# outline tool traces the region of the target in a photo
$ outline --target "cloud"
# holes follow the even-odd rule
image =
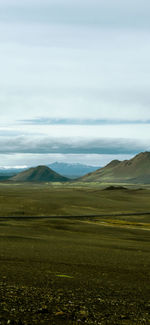
[[[150,148],[149,143],[142,141],[127,139],[96,139],[92,140],[79,138],[80,139],[73,138],[69,139],[63,138],[52,138],[22,137],[18,137],[8,138],[6,137],[0,138],[0,154],[14,154],[18,153],[23,154],[27,153],[28,154],[104,154],[117,154],[115,155],[122,154],[135,154],[141,151],[149,150]]]
[[[37,118],[25,120],[22,120],[18,121],[19,123],[27,125],[88,125],[86,126],[91,125],[123,125],[128,124],[126,125],[139,124],[150,124],[150,119],[134,120],[127,119],[123,120],[114,118],[115,119],[98,119],[100,118],[95,119],[91,119],[75,118],[54,118],[44,117],[42,118]]]
[[[0,167],[7,167],[9,161],[9,167],[15,167],[20,166],[18,167],[45,165],[55,162],[74,163],[78,163],[96,166],[101,167],[105,165],[111,161],[115,159],[122,160],[130,159],[134,156],[132,155],[126,155],[128,154],[122,155],[123,154],[115,155],[110,155],[88,154],[33,154],[10,154],[12,155],[6,154],[2,154],[0,160]]]
[[[58,23],[76,25],[78,24],[83,25],[97,25],[101,27],[109,26],[114,27],[130,27],[135,28],[142,27],[150,27],[149,14],[150,7],[149,0],[132,0],[132,2],[128,0],[127,1],[113,0],[103,0],[99,1],[95,0],[81,0],[83,1],[75,0],[70,1],[66,0],[46,0],[36,0],[28,1],[30,0],[23,1],[11,0],[1,0],[0,11],[0,17],[1,21],[13,21],[27,22],[54,23]]]
[[[92,155],[131,155],[149,148],[150,99],[149,84],[150,67],[149,63],[150,51],[150,35],[149,31],[150,23],[149,15],[150,9],[150,0],[122,0],[29,0],[0,0],[0,69],[1,73],[0,86],[0,103],[1,117],[0,126],[10,126],[9,130],[0,130],[0,155],[10,154],[10,161],[13,156],[40,155],[44,157],[50,153],[54,155]]]
[[[48,26],[44,24],[40,25],[24,24],[10,24],[0,24],[0,67],[1,75],[0,86],[1,92],[0,96],[1,118],[4,116],[14,122],[15,119],[30,119],[38,116],[53,117],[102,119],[106,118],[111,119],[150,119],[150,111],[149,76],[150,72],[149,63],[150,50],[149,31],[135,31],[103,29],[94,28],[66,27],[59,25]]]

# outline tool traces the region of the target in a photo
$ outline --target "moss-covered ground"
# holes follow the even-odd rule
[[[131,325],[150,324],[150,216],[148,212],[150,204],[150,190],[133,190],[127,191],[123,190],[103,191],[99,189],[79,189],[59,188],[19,186],[14,188],[5,185],[0,187],[0,205],[1,209],[0,228],[0,325],[20,325],[99,324],[119,325],[124,324]],[[78,216],[85,212],[91,215],[87,217],[72,217],[75,212]],[[102,216],[92,216],[94,211]],[[40,217],[40,211],[47,216]],[[66,213],[67,218],[60,216]],[[57,217],[52,217],[53,213]]]

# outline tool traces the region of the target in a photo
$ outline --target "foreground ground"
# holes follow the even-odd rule
[[[5,218],[0,218],[0,324],[24,325],[77,324],[106,324],[115,325],[126,324],[131,325],[150,324],[150,231],[149,216],[134,216],[125,217],[114,217],[74,219],[54,218],[47,219]]]

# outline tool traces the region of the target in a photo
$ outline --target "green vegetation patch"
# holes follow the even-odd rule
[[[60,274],[55,275],[58,277],[65,278],[71,278],[72,280],[73,277],[68,275]]]

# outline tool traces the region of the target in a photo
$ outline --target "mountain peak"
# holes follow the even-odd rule
[[[62,176],[51,169],[49,167],[41,165],[42,166],[33,167],[26,170],[22,172],[11,178],[10,179],[11,181],[18,182],[64,182],[68,180],[68,178]]]
[[[106,167],[114,167],[118,165],[119,163],[120,165],[120,161],[118,160],[114,160],[112,161],[109,163],[108,163]]]
[[[136,155],[133,159],[148,159],[146,158],[150,159],[150,152],[146,151],[144,152],[142,152]]]
[[[111,162],[106,166],[89,175],[86,175],[82,180],[85,182],[90,182],[117,183],[146,184],[150,184],[150,152],[145,151],[147,152],[144,152],[140,153],[133,158],[129,160],[120,161],[116,160],[114,160]]]
[[[84,165],[86,164],[74,163],[59,162],[55,162],[50,164],[49,163],[48,167],[52,168],[54,171],[66,177],[68,177],[72,179],[78,178],[83,176],[98,169],[98,167],[94,166]]]

